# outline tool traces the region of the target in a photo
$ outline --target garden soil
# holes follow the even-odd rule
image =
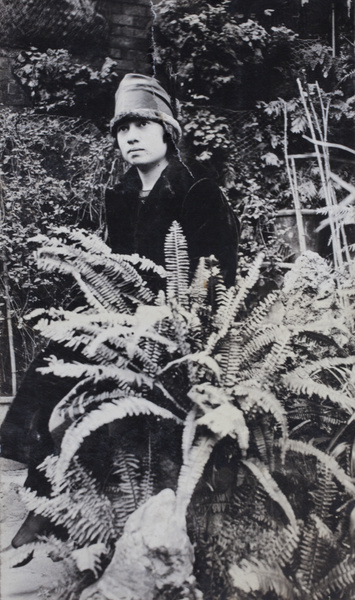
[[[27,511],[19,495],[19,491],[22,487],[26,476],[26,467],[20,463],[0,458],[1,490],[0,494],[1,508],[0,526],[1,540],[0,569],[0,600],[36,600],[46,597],[40,593],[41,588],[45,588],[59,577],[60,563],[55,563],[49,558],[43,556],[36,558],[36,556],[27,564],[21,567],[13,568],[7,565],[7,556],[14,553],[10,549],[12,539],[26,516]],[[21,550],[21,556],[27,553]]]

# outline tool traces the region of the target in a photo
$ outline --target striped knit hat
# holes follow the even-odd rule
[[[115,137],[118,124],[123,120],[130,118],[143,118],[160,122],[168,131],[173,133],[173,140],[178,141],[181,136],[181,129],[179,124],[173,115],[170,98],[160,84],[155,78],[139,74],[131,74],[126,74],[120,83],[115,95],[115,112],[110,124],[111,133]]]

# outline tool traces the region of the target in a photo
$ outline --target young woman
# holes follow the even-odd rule
[[[235,279],[238,238],[238,230],[234,216],[218,186],[210,179],[196,179],[178,157],[177,143],[181,134],[181,129],[173,114],[168,96],[157,80],[143,75],[129,74],[124,77],[116,93],[115,115],[111,123],[111,129],[123,158],[131,167],[116,187],[107,191],[106,202],[108,241],[114,252],[126,254],[136,253],[164,265],[164,246],[165,238],[173,221],[179,222],[186,237],[192,273],[199,258],[214,255],[219,262],[226,285],[232,285]],[[55,448],[47,425],[53,408],[70,390],[74,384],[73,380],[40,375],[38,368],[45,365],[46,356],[53,354],[71,361],[76,359],[75,352],[51,345],[31,365],[2,426],[2,453],[4,457],[25,462],[28,466],[28,477],[24,485],[42,495],[50,494],[49,483],[37,467]],[[15,547],[34,541],[38,535],[51,530],[51,524],[41,516],[30,513],[13,540]],[[99,477],[105,471],[108,449],[103,435],[93,445],[90,462]],[[151,287],[162,285],[152,278]]]
[[[177,144],[182,130],[173,115],[169,97],[155,78],[137,74],[130,74],[125,76],[117,90],[115,115],[111,123],[111,130],[116,139],[123,158],[131,167],[118,185],[113,189],[107,191],[106,198],[107,221],[109,243],[115,253],[137,253],[151,259],[159,264],[164,264],[164,241],[169,228],[174,220],[179,222],[186,237],[192,273],[200,257],[213,255],[218,259],[226,285],[232,285],[235,279],[238,241],[238,230],[235,218],[217,184],[212,179],[196,179],[179,158]]]

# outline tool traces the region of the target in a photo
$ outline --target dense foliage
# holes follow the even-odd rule
[[[278,3],[274,10],[266,11],[263,3],[254,2],[251,6],[244,2],[228,0],[217,3],[208,3],[202,0],[193,3],[183,0],[164,0],[158,4],[155,28],[156,47],[155,56],[157,73],[165,80],[174,82],[174,90],[181,99],[181,116],[186,134],[186,150],[190,159],[196,159],[215,175],[226,189],[242,220],[242,240],[240,265],[243,270],[261,249],[273,267],[265,271],[265,284],[270,285],[277,280],[277,263],[292,260],[293,251],[276,228],[275,216],[278,210],[294,208],[285,154],[305,154],[305,159],[297,162],[297,183],[302,208],[317,208],[324,205],[324,190],[320,180],[319,166],[309,155],[315,147],[301,138],[304,133],[310,134],[309,125],[297,84],[298,77],[309,95],[311,116],[319,123],[325,140],[352,146],[352,127],[354,108],[352,79],[354,71],[353,53],[346,34],[352,20],[344,4],[342,15],[343,34],[337,40],[336,56],[329,44],[330,31],[319,32],[315,39],[299,39],[296,8],[285,1]],[[331,167],[347,181],[351,181],[351,163],[346,155],[333,151],[330,155]],[[317,83],[324,100],[322,109],[315,87]],[[328,252],[327,243],[322,242],[324,255]],[[288,27],[294,22],[294,30]]]
[[[45,233],[49,227],[60,222],[64,224],[80,224],[91,229],[104,231],[103,196],[106,185],[117,172],[117,164],[113,160],[111,139],[104,137],[93,124],[75,119],[34,115],[30,112],[21,114],[3,109],[0,114],[2,137],[1,141],[2,183],[1,210],[2,225],[0,235],[1,257],[1,277],[2,297],[2,314],[5,319],[5,302],[8,298],[15,335],[16,350],[21,361],[18,367],[18,375],[26,367],[33,356],[32,332],[24,324],[23,315],[34,306],[48,306],[54,302],[71,302],[70,290],[56,284],[52,277],[39,276],[32,254],[34,246],[30,239],[38,233]],[[2,348],[2,378],[6,378],[4,391],[8,390],[7,375],[9,371],[7,332],[3,329]]]
[[[91,120],[105,129],[113,110],[113,99],[118,80],[117,63],[109,58],[105,59],[100,68],[96,68],[72,55],[65,49],[49,49],[43,52],[33,50],[23,51],[18,57],[13,71],[28,94],[34,107],[38,111],[53,114],[77,116]]]
[[[43,269],[73,275],[86,299],[77,310],[39,309],[32,314],[43,336],[69,348],[76,348],[78,360],[68,363],[53,356],[42,372],[65,378],[70,372],[77,382],[51,414],[50,428],[58,450],[42,466],[54,489],[50,498],[38,497],[32,491],[25,494],[29,508],[66,527],[70,538],[55,551],[57,558],[71,559],[74,566],[70,582],[50,592],[52,597],[77,599],[82,591],[80,570],[91,569],[98,575],[100,568],[88,566],[100,556],[110,555],[130,513],[165,485],[176,489],[177,515],[187,518],[188,530],[196,546],[195,575],[206,599],[226,598],[321,599],[334,592],[340,600],[352,598],[355,570],[349,554],[354,538],[349,522],[354,500],[353,465],[354,365],[352,319],[344,320],[340,298],[328,267],[315,253],[304,256],[286,280],[282,296],[273,294],[247,314],[244,302],[258,277],[262,256],[235,288],[225,289],[217,266],[202,260],[192,283],[188,283],[189,266],[186,244],[178,224],[173,224],[166,240],[166,270],[138,256],[116,256],[96,236],[62,228],[55,230],[56,237],[44,238],[38,256]],[[99,434],[114,441],[112,457],[99,478],[93,476],[94,463],[102,456],[86,461],[85,444]],[[146,274],[152,271],[166,279],[166,293],[153,294],[145,282]],[[84,554],[87,558],[80,568],[74,558],[79,550]],[[178,456],[172,450],[175,440],[182,440]],[[169,436],[160,448],[159,439],[165,430]],[[161,548],[161,561],[170,560]],[[269,310],[277,302],[273,318]]]

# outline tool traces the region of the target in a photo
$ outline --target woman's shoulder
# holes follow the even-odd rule
[[[105,200],[106,206],[117,205],[118,202],[126,196],[132,194],[137,194],[139,187],[139,177],[135,168],[130,168],[114,185],[106,187],[105,194]]]

